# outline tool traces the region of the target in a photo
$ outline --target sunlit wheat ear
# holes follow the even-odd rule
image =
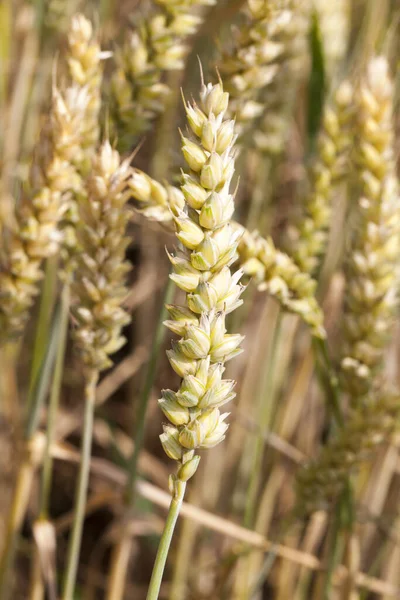
[[[215,0],[197,0],[190,2],[183,0],[161,0],[155,3],[159,5],[159,11],[155,12],[148,19],[143,19],[127,37],[122,47],[115,54],[116,67],[111,82],[111,89],[114,109],[113,114],[120,144],[129,147],[133,139],[151,127],[152,121],[165,110],[166,101],[170,93],[169,86],[162,80],[165,72],[183,69],[187,52],[187,38],[195,33],[202,22],[201,16],[196,13],[196,8],[215,4]]]
[[[0,305],[1,337],[4,341],[21,333],[29,313],[29,309],[38,291],[38,285],[42,275],[41,261],[58,252],[63,237],[60,231],[60,224],[68,208],[68,194],[79,191],[81,187],[81,179],[72,163],[74,157],[79,156],[81,149],[81,124],[87,101],[86,92],[77,88],[69,88],[64,95],[54,86],[50,119],[51,135],[47,160],[43,167],[42,182],[43,186],[32,198],[24,198],[17,210],[12,228],[6,235],[2,250],[0,272]]]
[[[77,14],[73,17],[68,35],[68,54],[67,59],[71,80],[75,86],[85,90],[87,100],[82,125],[82,152],[79,159],[75,160],[75,164],[80,172],[85,174],[90,167],[91,162],[100,134],[100,123],[99,118],[101,106],[101,90],[103,69],[102,60],[109,57],[112,53],[102,52],[97,37],[94,33],[92,23],[81,14]]]
[[[266,93],[288,61],[289,54],[293,57],[294,47],[305,40],[303,23],[305,19],[300,19],[299,3],[291,0],[281,1],[248,0],[246,4],[246,20],[234,34],[234,40],[231,48],[223,53],[217,64],[220,73],[225,86],[231,97],[229,109],[229,114],[236,117],[236,132],[242,136],[249,129],[256,119],[262,115],[265,109],[264,92]]]
[[[398,420],[400,408],[400,397],[398,392],[376,392],[365,398],[363,406],[355,407],[346,418],[345,424],[336,437],[332,438],[321,450],[317,458],[306,463],[300,470],[296,478],[297,512],[301,515],[326,507],[337,499],[343,490],[349,475],[353,474],[362,462],[371,458],[379,445],[388,442],[398,426]]]
[[[80,250],[77,260],[75,281],[73,285],[74,299],[73,314],[75,319],[74,338],[84,363],[88,369],[99,371],[111,365],[110,356],[126,342],[121,333],[122,328],[130,321],[130,316],[121,306],[128,292],[124,281],[131,265],[125,260],[125,251],[130,239],[126,236],[126,228],[129,218],[127,184],[131,171],[128,161],[122,162],[117,151],[113,150],[109,142],[105,142],[93,160],[91,173],[87,183],[87,196],[82,199],[79,208],[79,221],[77,227],[77,234]]]
[[[324,338],[326,334],[323,324],[323,312],[315,297],[316,282],[308,273],[301,271],[291,258],[286,254],[276,249],[272,239],[264,239],[256,232],[251,234],[241,226],[237,224],[236,226],[241,233],[241,237],[238,249],[240,265],[246,275],[254,279],[260,290],[266,290],[280,302],[286,310],[299,315],[310,327],[313,335],[320,338]]]
[[[293,250],[292,254],[295,261],[303,271],[313,274],[317,271],[326,250],[333,211],[332,205],[334,190],[349,170],[350,149],[353,137],[354,105],[353,89],[349,82],[344,81],[335,92],[332,100],[325,108],[322,121],[322,128],[317,141],[317,149],[315,158],[310,170],[310,189],[306,197],[304,206],[303,213],[296,226],[292,227],[289,233]]]
[[[369,391],[377,372],[382,365],[383,354],[391,333],[394,313],[398,300],[399,268],[400,201],[393,146],[393,86],[389,76],[388,64],[385,58],[379,57],[371,60],[358,88],[356,98],[356,141],[355,150],[356,176],[358,184],[358,201],[355,212],[356,222],[349,246],[346,253],[348,258],[345,269],[346,283],[344,297],[343,344],[341,366],[343,388],[349,393],[353,403],[359,402],[361,396]]]
[[[224,363],[240,353],[241,335],[226,333],[225,316],[241,304],[240,296],[243,288],[240,284],[241,271],[232,274],[230,266],[235,259],[239,235],[229,223],[235,207],[230,187],[234,169],[233,146],[236,138],[232,121],[225,119],[229,96],[220,84],[202,86],[199,103],[188,103],[185,107],[191,136],[182,135],[182,150],[188,169],[183,175],[182,191],[185,197],[185,208],[174,217],[179,247],[170,257],[174,272],[171,277],[178,287],[187,293],[185,306],[169,306],[170,318],[165,324],[180,338],[167,353],[172,367],[182,378],[178,391],[164,390],[158,404],[171,424],[165,426],[161,441],[168,456],[178,462],[177,474],[171,482],[174,491],[179,482],[186,482],[195,473],[200,458],[196,453],[197,449],[213,447],[223,440],[228,426],[226,422],[227,413],[221,413],[219,409],[234,397],[234,381],[223,379]]]

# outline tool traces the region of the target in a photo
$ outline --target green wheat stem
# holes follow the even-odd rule
[[[87,382],[85,390],[85,407],[81,453],[81,458],[74,510],[74,521],[68,549],[66,575],[63,588],[62,600],[73,600],[79,561],[80,550],[85,514],[85,509],[89,477],[93,427],[95,403],[95,395],[98,378],[98,371],[93,369],[90,373]]]
[[[48,516],[49,502],[52,478],[52,462],[51,447],[54,439],[56,419],[58,411],[64,364],[67,338],[70,295],[69,284],[65,284],[61,298],[61,311],[58,344],[49,404],[46,434],[46,442],[45,451],[43,459],[42,476],[40,496],[39,518],[46,519]]]
[[[25,431],[25,439],[30,441],[37,429],[42,408],[45,401],[51,376],[53,370],[59,339],[61,316],[61,306],[58,305],[54,314],[50,332],[49,340],[43,360],[33,390],[31,404],[26,418]]]
[[[340,562],[344,549],[343,540],[341,535],[344,530],[351,530],[354,520],[352,492],[349,479],[337,503],[331,530],[331,538],[329,546],[328,562],[323,583],[322,594],[323,600],[330,600],[332,589],[332,579],[335,569]]]
[[[183,500],[186,487],[186,482],[179,482],[181,485],[176,486],[177,491],[174,494],[171,501],[167,518],[162,536],[160,542],[155,562],[147,595],[146,600],[157,600],[158,598],[166,562],[173,534]]]
[[[38,375],[45,356],[49,325],[50,320],[53,307],[55,286],[57,279],[57,257],[51,257],[46,263],[45,276],[41,295],[39,313],[35,336],[31,367],[28,401],[28,411],[31,406],[33,401],[33,396]]]
[[[337,426],[342,427],[344,422],[341,408],[339,387],[336,375],[332,364],[327,345],[326,339],[320,339],[313,337],[312,341],[314,352],[317,362],[317,367],[319,367],[319,375],[321,383],[325,390],[327,406],[331,413]]]

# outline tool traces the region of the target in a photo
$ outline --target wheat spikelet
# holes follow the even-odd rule
[[[77,259],[76,271],[77,275],[73,284],[73,290],[75,297],[73,312],[76,322],[74,333],[74,339],[81,352],[84,363],[89,370],[99,371],[108,367],[111,363],[109,356],[121,347],[125,340],[121,334],[121,328],[130,321],[130,317],[121,306],[126,295],[125,276],[130,267],[129,263],[124,260],[125,251],[130,239],[124,234],[130,214],[126,204],[129,197],[126,188],[130,170],[129,161],[121,162],[118,152],[112,149],[109,142],[104,142],[93,160],[91,173],[87,183],[87,196],[82,199],[79,206],[79,222],[77,228],[77,234],[80,250]]]
[[[233,198],[229,191],[230,184],[234,171],[232,148],[236,138],[232,121],[224,119],[228,104],[228,96],[220,84],[202,86],[199,104],[187,104],[186,109],[189,126],[195,136],[195,142],[182,135],[182,151],[190,171],[183,175],[183,191],[186,201],[185,210],[174,217],[177,237],[182,246],[170,258],[174,272],[171,277],[178,287],[186,292],[186,306],[168,306],[171,318],[164,324],[181,337],[167,354],[172,367],[183,378],[178,391],[164,390],[159,404],[171,424],[164,426],[161,442],[168,456],[178,462],[177,476],[171,479],[172,493],[176,494],[180,484],[187,481],[196,471],[200,458],[196,453],[197,449],[215,446],[223,440],[228,426],[225,421],[228,413],[221,414],[219,408],[234,397],[234,382],[222,379],[225,362],[240,353],[241,335],[226,333],[225,316],[242,303],[240,296],[243,288],[239,283],[242,272],[231,273],[229,266],[235,259],[239,234],[233,230],[229,222],[234,208]],[[186,192],[189,184],[191,193]],[[201,189],[204,193],[200,200]]]
[[[194,8],[215,4],[215,0],[161,0],[156,3],[161,8],[147,19],[143,19],[127,38],[122,48],[115,53],[116,69],[112,78],[112,93],[117,133],[121,146],[129,146],[134,138],[146,131],[157,116],[164,111],[166,100],[170,92],[168,85],[162,81],[163,74],[170,71],[183,69],[185,56],[187,52],[186,38],[195,33],[202,21],[202,17],[194,13]]]
[[[296,228],[291,229],[290,234],[294,260],[304,272],[315,274],[326,249],[332,215],[332,196],[333,190],[342,179],[348,165],[352,136],[352,127],[354,110],[352,85],[347,81],[343,81],[334,94],[332,102],[328,104],[324,111],[322,122],[322,128],[317,141],[317,153],[310,174],[310,191],[306,198],[303,215]]]

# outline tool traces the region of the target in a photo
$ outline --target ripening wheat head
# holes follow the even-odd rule
[[[77,225],[77,234],[80,250],[77,257],[76,276],[73,286],[75,298],[73,312],[76,322],[74,338],[87,368],[94,371],[99,371],[108,367],[111,363],[109,356],[120,348],[126,340],[121,334],[122,327],[130,321],[130,317],[122,307],[127,292],[125,277],[131,266],[124,258],[129,239],[125,233],[129,215],[129,211],[126,204],[129,197],[127,190],[127,181],[131,171],[128,161],[122,161],[117,151],[113,150],[109,142],[104,142],[93,159],[92,168],[87,184],[87,194],[81,201],[79,207],[79,221]]]
[[[350,393],[354,402],[371,388],[376,373],[382,365],[383,353],[387,344],[392,327],[394,311],[397,305],[397,294],[399,278],[398,260],[400,247],[400,207],[398,181],[396,176],[393,139],[393,85],[390,78],[387,60],[381,56],[371,60],[357,91],[357,109],[355,159],[359,196],[356,225],[351,240],[346,267],[346,287],[344,301],[344,339],[341,365],[343,388]]]
[[[171,366],[183,378],[177,391],[163,390],[160,406],[170,423],[164,426],[161,442],[168,456],[178,462],[177,482],[187,481],[195,472],[200,458],[196,453],[197,449],[213,447],[223,440],[228,426],[225,421],[228,415],[219,409],[234,397],[234,381],[222,379],[225,363],[240,352],[241,334],[226,334],[225,316],[241,304],[240,296],[243,288],[239,283],[242,272],[231,273],[230,265],[235,260],[239,234],[233,230],[230,221],[234,208],[234,200],[229,188],[234,171],[233,146],[235,141],[234,122],[225,118],[228,102],[228,95],[219,84],[202,85],[199,104],[186,104],[187,120],[192,133],[191,137],[182,136],[182,151],[189,170],[183,174],[182,190],[186,203],[185,208],[174,217],[180,247],[170,258],[174,272],[170,277],[186,294],[185,306],[169,306],[170,318],[165,324],[181,338],[173,344],[168,356]]]

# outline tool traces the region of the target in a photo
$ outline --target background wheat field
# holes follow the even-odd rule
[[[0,0],[0,600],[363,600],[400,598],[400,321],[400,196],[399,191],[400,5],[393,0]]]

